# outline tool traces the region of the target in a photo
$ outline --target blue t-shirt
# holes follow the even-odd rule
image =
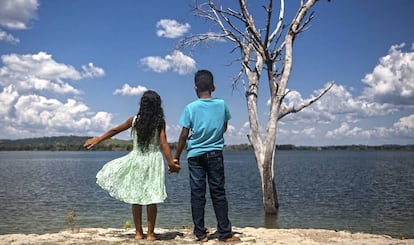
[[[209,99],[199,99],[188,104],[185,108],[178,123],[183,127],[190,129],[190,136],[187,143],[187,157],[193,157],[198,156],[210,151],[217,150],[223,150],[224,146],[224,126],[227,121],[231,119],[231,114],[224,100],[215,98]]]

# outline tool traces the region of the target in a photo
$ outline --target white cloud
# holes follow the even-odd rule
[[[381,142],[385,143],[396,142],[412,142],[414,135],[414,117],[412,113],[414,106],[414,52],[402,52],[403,45],[396,45],[391,47],[388,55],[381,58],[379,63],[371,73],[366,75],[361,81],[366,86],[362,90],[360,95],[355,95],[353,90],[337,83],[318,101],[298,113],[290,114],[279,122],[278,133],[278,143],[306,142],[313,145],[330,144],[337,142],[348,144],[358,142],[364,144]],[[298,91],[290,91],[285,98],[283,106],[298,106],[314,96],[318,95],[322,90],[315,90],[308,99],[304,99]],[[402,117],[394,122],[390,121],[397,112],[402,115],[408,113],[408,116]],[[411,48],[414,50],[414,43]]]
[[[301,132],[302,134],[312,138],[315,138],[315,134],[316,130],[315,127],[305,127]]]
[[[148,68],[154,71],[154,72],[161,73],[165,72],[169,70],[171,66],[169,62],[165,59],[161,57],[157,56],[150,56],[141,59],[141,64],[148,66]]]
[[[340,127],[329,131],[325,134],[327,138],[336,139],[351,139],[355,140],[362,139],[371,139],[378,140],[388,137],[401,137],[414,139],[414,114],[401,118],[390,127],[374,127],[365,129],[360,127],[354,126],[350,126],[350,123],[343,122]]]
[[[80,91],[63,80],[78,80],[86,78],[91,78],[104,75],[103,69],[95,66],[91,63],[82,67],[82,71],[78,71],[72,66],[56,62],[51,55],[43,52],[36,54],[29,54],[23,55],[11,54],[0,56],[3,64],[0,68],[0,125],[0,138],[20,138],[61,135],[66,134],[84,134],[106,130],[110,125],[112,114],[104,112],[92,112],[86,104],[69,97],[80,93]],[[68,97],[62,101],[60,97]]]
[[[364,83],[369,86],[364,89],[363,94],[364,98],[381,103],[386,103],[398,105],[414,105],[414,47],[411,52],[403,52],[402,49],[406,44],[402,44],[400,45],[395,45],[391,47],[388,54],[380,59],[378,64],[371,73],[367,74],[362,81]]]
[[[6,32],[0,29],[0,42],[3,41],[14,44],[16,44],[20,42],[19,38],[14,37],[13,35]]]
[[[380,103],[367,100],[370,98],[358,97],[353,96],[349,89],[342,85],[335,84],[330,90],[317,101],[310,106],[297,113],[293,113],[283,118],[281,122],[289,122],[289,124],[298,125],[311,122],[316,123],[321,123],[326,124],[331,123],[340,119],[344,119],[348,122],[355,122],[365,118],[389,115],[399,110],[397,106],[386,103]],[[285,106],[293,106],[297,107],[320,93],[322,89],[313,91],[313,95],[304,100],[298,91],[290,91],[285,98],[284,103]]]
[[[284,130],[288,130],[293,128],[293,126],[305,126],[313,123],[322,123],[328,125],[335,125],[335,123],[342,122],[341,126],[326,133],[329,138],[334,138],[340,135],[348,137],[363,138],[382,137],[385,135],[396,135],[396,131],[409,137],[411,131],[402,121],[395,124],[393,129],[379,127],[368,129],[363,129],[357,126],[351,126],[360,121],[367,119],[373,120],[387,116],[390,116],[399,111],[412,109],[414,105],[414,51],[408,52],[401,51],[405,44],[400,45],[395,45],[390,48],[389,54],[381,58],[379,63],[375,68],[372,73],[368,74],[361,80],[366,86],[362,91],[361,95],[353,95],[350,89],[340,84],[336,84],[319,100],[309,107],[295,114],[291,114],[282,119],[280,127]],[[300,93],[296,91],[291,91],[286,97],[284,102],[285,106],[299,105],[309,99],[303,99]],[[312,93],[314,97],[319,94],[322,90],[317,90]],[[411,48],[414,50],[414,43]]]
[[[398,122],[394,123],[393,128],[396,134],[399,135],[408,136],[412,138],[414,138],[414,114],[413,114],[406,117],[400,118]]]
[[[1,93],[0,94],[0,115],[8,119],[10,114],[12,113],[13,107],[18,98],[19,94],[15,89],[14,91],[13,85],[8,85],[10,86],[5,87]]]
[[[166,129],[167,134],[167,138],[168,142],[176,142],[178,139],[182,129],[182,126],[181,126],[177,124],[167,124]]]
[[[27,29],[30,21],[36,18],[36,12],[39,5],[37,0],[0,0],[0,26],[10,29]]]
[[[182,52],[176,51],[171,55],[166,55],[166,60],[170,62],[173,71],[176,72],[181,75],[191,73],[195,68],[195,60],[190,57],[185,55]]]
[[[121,89],[116,89],[113,94],[115,94],[113,95],[119,94],[127,96],[134,96],[143,94],[144,92],[148,90],[146,87],[138,85],[137,87],[132,87],[128,84],[124,84]]]
[[[345,86],[341,85],[334,85],[328,93],[327,93],[318,101],[315,104],[318,110],[328,112],[335,115],[340,115],[347,114],[348,120],[357,120],[357,119],[375,116],[381,116],[388,115],[398,110],[394,105],[386,103],[380,103],[367,99],[363,97],[354,97],[351,93]],[[320,93],[321,90],[313,92],[315,95]]]
[[[224,135],[226,144],[234,144],[247,143],[248,141],[247,135],[248,135],[250,129],[249,128],[249,122],[245,122],[240,128],[234,125],[229,123],[228,128]]]
[[[230,124],[229,123],[227,129],[226,133],[232,134],[236,132],[237,132],[237,131],[236,127]]]
[[[44,52],[40,52],[36,54],[24,54],[26,55],[10,54],[1,56],[1,59],[4,66],[0,67],[0,85],[5,87],[12,83],[18,91],[49,91],[55,93],[66,94],[70,93],[74,94],[78,94],[81,92],[63,80],[79,80],[85,78],[90,78],[104,75],[104,72],[102,68],[96,67],[91,63],[87,66],[82,67],[83,71],[79,72],[72,66],[56,62],[51,55]]]
[[[82,77],[89,78],[100,77],[105,75],[105,72],[102,68],[94,66],[94,64],[93,63],[89,63],[87,66],[85,65],[82,66]]]
[[[344,137],[353,137],[357,136],[361,138],[369,138],[373,132],[369,131],[365,131],[362,129],[358,127],[351,127],[348,123],[344,122],[343,122],[339,128],[329,131],[326,133],[326,137],[336,139],[340,139]]]
[[[112,115],[105,112],[92,113],[84,103],[69,98],[66,102],[62,102],[56,99],[33,94],[32,94],[11,97],[15,103],[7,105],[10,110],[0,110],[0,121],[2,125],[9,125],[5,128],[0,129],[0,137],[15,138],[38,137],[47,135],[49,136],[67,134],[76,134],[79,132],[87,132],[96,130],[101,131],[106,130],[110,125]],[[4,91],[0,95],[1,98],[8,94],[16,94],[9,91]]]
[[[65,79],[65,78],[77,80],[81,78],[80,73],[71,66],[59,63],[53,60],[52,55],[48,54],[44,52],[40,52],[36,54],[25,54],[27,55],[10,54],[1,56],[4,66],[2,70],[2,75],[6,72],[22,73],[26,73],[30,72],[34,76],[41,78],[48,79],[57,79],[55,78]]]
[[[168,19],[161,19],[161,20],[157,22],[156,26],[157,30],[157,36],[161,37],[172,38],[176,38],[181,36],[188,32],[190,28],[190,24],[187,23],[183,24],[178,23],[176,20]]]
[[[141,64],[145,65],[151,70],[158,73],[162,73],[171,70],[181,75],[188,74],[194,71],[196,63],[195,60],[190,57],[183,54],[182,52],[175,50],[171,55],[167,55],[163,58],[158,56],[151,56],[140,59]]]
[[[228,126],[227,130],[224,135],[226,145],[227,144],[237,144],[244,143],[248,141],[247,134],[249,128],[238,128],[234,125],[232,124],[228,124]]]
[[[220,33],[219,34],[211,32],[207,32],[208,40],[206,41],[219,42],[226,42],[226,39],[222,37],[224,35]]]

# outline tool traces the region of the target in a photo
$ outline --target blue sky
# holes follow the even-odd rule
[[[175,143],[180,131],[178,120],[184,106],[196,98],[193,88],[193,73],[199,69],[209,69],[214,73],[217,90],[213,95],[227,101],[233,117],[225,137],[228,144],[247,143],[248,119],[243,83],[232,89],[232,78],[238,73],[239,65],[233,62],[237,53],[231,53],[232,44],[221,42],[198,48],[192,54],[188,50],[174,51],[175,44],[185,35],[208,32],[212,24],[195,18],[191,10],[192,1],[176,1],[158,0],[146,1],[124,0],[120,1],[26,0],[0,0],[0,139],[14,139],[34,137],[72,135],[99,135],[137,113],[141,93],[148,89],[156,90],[162,97],[167,123],[168,140]],[[299,104],[315,95],[330,81],[335,81],[335,85],[320,101],[298,113],[288,115],[279,122],[277,143],[301,145],[388,144],[414,144],[414,13],[414,0],[370,0],[320,1],[314,7],[315,16],[308,29],[296,39],[293,57],[293,68],[288,87],[292,91],[285,102]],[[260,122],[264,126],[267,120],[269,95],[266,82],[262,82],[259,97]],[[261,6],[265,1],[249,1],[258,23],[263,19]],[[285,10],[286,24],[296,11],[299,1],[289,0]],[[222,1],[224,7],[231,7],[236,10],[236,1]],[[130,133],[126,132],[116,137],[127,139]],[[278,13],[279,1],[275,1],[274,13]]]

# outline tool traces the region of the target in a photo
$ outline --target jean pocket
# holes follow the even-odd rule
[[[218,157],[223,158],[222,155],[222,151],[216,150],[218,151],[211,151],[207,153],[205,154],[207,154],[207,158],[214,158]]]
[[[208,164],[210,169],[214,169],[215,171],[219,170],[223,168],[223,157],[221,153],[222,152],[215,152],[217,153],[213,153],[207,156],[208,158]]]

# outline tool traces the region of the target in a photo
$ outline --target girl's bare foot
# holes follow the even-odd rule
[[[142,240],[144,238],[143,233],[142,231],[136,231],[135,238],[137,240]]]
[[[147,234],[147,238],[145,238],[149,241],[155,241],[156,239],[155,235],[153,234]]]

